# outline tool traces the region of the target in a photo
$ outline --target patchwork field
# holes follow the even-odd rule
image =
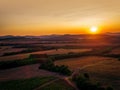
[[[0,49],[0,56],[1,56],[7,53],[15,53],[20,52],[24,50],[26,50],[26,48],[17,48],[8,47]]]
[[[76,53],[81,52],[85,52],[93,50],[91,49],[87,48],[89,49],[60,49],[54,50],[56,49],[52,50],[40,51],[30,53],[22,54],[14,55],[10,56],[6,56],[0,57],[0,61],[4,61],[13,60],[21,60],[26,58],[31,54],[46,54],[50,55],[55,54],[65,54],[71,52]]]
[[[9,37],[1,37],[0,40],[0,72],[0,90],[12,90],[36,90],[35,88],[39,88],[37,90],[75,90],[71,87],[73,87],[77,90],[79,89],[77,88],[75,84],[70,78],[76,74],[77,76],[79,72],[81,75],[85,75],[84,73],[88,73],[89,74],[85,74],[91,77],[90,78],[96,85],[96,81],[100,82],[103,86],[111,86],[116,90],[120,90],[120,63],[119,59],[120,51],[119,45],[120,47],[120,37],[111,36],[107,35],[81,35],[76,37],[76,35],[63,35],[57,36],[51,35],[53,36],[37,37],[26,36],[20,37],[15,37],[17,36]],[[32,55],[29,59],[30,54],[45,54],[49,55],[52,60],[50,61],[40,62],[36,61],[41,59],[41,57],[35,58],[32,57]],[[68,76],[65,76],[64,72],[66,72],[71,71],[69,70],[73,71],[72,75]],[[39,68],[40,64],[37,63],[41,63],[41,67],[43,65],[44,68],[40,69]],[[42,60],[50,60],[50,59],[43,59],[42,57]],[[116,56],[113,54],[117,54]],[[61,66],[64,65],[66,66]],[[58,73],[61,72],[63,73]]]

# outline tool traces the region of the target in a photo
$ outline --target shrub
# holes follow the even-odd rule
[[[67,66],[63,65],[59,66],[55,65],[54,64],[52,60],[48,60],[46,63],[42,63],[39,68],[39,69],[43,69],[55,72],[57,72],[64,75],[71,75],[72,72],[71,72]]]

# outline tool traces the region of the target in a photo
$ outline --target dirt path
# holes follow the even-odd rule
[[[79,90],[74,83],[69,80],[69,77],[65,77],[61,76],[61,77],[54,80],[48,82],[42,85],[35,89],[33,90],[42,90],[40,89],[51,84],[58,80],[60,80],[60,79],[65,81],[65,82],[76,90]]]
[[[76,89],[74,90],[79,90],[75,84],[69,80],[69,77],[65,77],[64,80],[72,87]]]

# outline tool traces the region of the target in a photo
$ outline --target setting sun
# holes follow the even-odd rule
[[[94,26],[90,28],[90,32],[93,34],[97,33],[98,29],[98,28]]]

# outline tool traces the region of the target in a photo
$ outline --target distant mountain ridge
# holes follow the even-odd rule
[[[44,40],[65,40],[63,39],[67,40],[71,40],[69,39],[73,40],[77,40],[86,38],[91,37],[102,37],[100,36],[108,38],[111,37],[120,37],[120,33],[112,33],[108,32],[104,34],[91,35],[89,34],[79,34],[77,35],[71,34],[57,35],[58,34],[49,35],[35,36],[28,36],[30,35],[22,36],[14,36],[12,35],[0,36],[0,39],[29,39],[27,38],[31,39],[29,38],[33,39],[31,38],[35,39],[33,38]]]

